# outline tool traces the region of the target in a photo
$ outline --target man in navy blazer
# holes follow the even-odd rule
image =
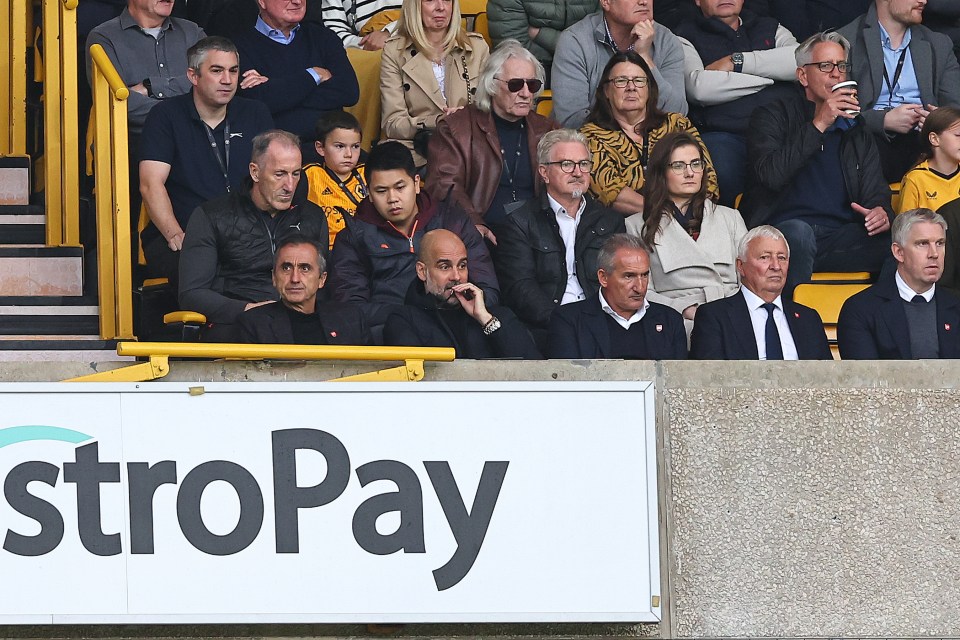
[[[820,316],[815,310],[782,298],[789,262],[789,247],[782,233],[773,226],[763,225],[750,230],[741,240],[736,264],[741,280],[741,290],[732,296],[702,305],[696,311],[691,339],[690,358],[705,360],[828,360],[832,358]]]
[[[558,359],[638,359],[661,360],[687,359],[686,333],[681,315],[671,308],[646,300],[650,269],[648,252],[640,238],[625,234],[613,234],[603,243],[597,256],[597,274],[600,286],[599,292],[580,301],[557,307],[551,317],[548,339],[548,357]]]
[[[371,337],[359,307],[348,303],[320,302],[318,298],[327,277],[325,254],[326,239],[320,244],[305,235],[294,234],[283,239],[277,249],[273,271],[273,283],[280,296],[280,302],[271,301],[253,304],[252,308],[240,314],[238,324],[241,341],[262,344],[363,345],[371,344]]]
[[[892,229],[893,244],[891,248],[898,265],[894,276],[883,279],[847,300],[840,313],[838,325],[838,340],[841,357],[845,359],[901,359],[960,358],[960,299],[937,285],[943,273],[947,223],[942,216],[929,209],[915,209],[898,215]]]

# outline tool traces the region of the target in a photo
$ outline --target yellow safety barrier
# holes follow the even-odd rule
[[[27,109],[27,61],[30,24],[31,3],[26,0],[0,0],[0,62],[0,113],[7,113],[8,121],[0,126],[0,155],[26,155]]]
[[[78,72],[77,20],[76,15],[77,0],[42,0],[44,67],[44,168],[47,217],[46,222],[46,241],[48,246],[79,246],[79,191]]]
[[[97,222],[98,275],[101,337],[105,339],[133,339],[132,284],[130,234],[129,172],[127,146],[127,100],[129,92],[102,47],[95,44],[90,48],[93,92],[95,181]]]
[[[334,381],[420,381],[425,375],[423,361],[454,361],[455,349],[442,347],[400,347],[328,345],[289,345],[188,343],[122,342],[117,345],[117,355],[149,358],[148,362],[105,372],[69,379],[68,382],[86,381],[137,382],[157,379],[169,374],[169,358],[237,359],[258,360],[268,359],[301,360],[398,361],[405,361],[403,366],[334,379]]]

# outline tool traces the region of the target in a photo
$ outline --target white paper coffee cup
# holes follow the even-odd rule
[[[854,97],[858,97],[856,92],[858,85],[857,81],[852,80],[846,80],[848,81],[843,81],[836,84],[830,90],[834,92],[844,88],[849,88],[855,90]],[[853,109],[844,111],[849,115],[856,116],[860,115],[860,110],[851,110]]]

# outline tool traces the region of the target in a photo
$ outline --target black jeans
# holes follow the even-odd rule
[[[790,248],[790,259],[786,286],[783,293],[785,297],[792,298],[793,290],[798,284],[809,282],[814,271],[837,271],[841,272],[860,271],[875,273],[895,267],[891,249],[891,234],[887,231],[870,237],[862,222],[849,223],[838,227],[815,225],[796,219],[782,222],[775,225],[784,235]]]

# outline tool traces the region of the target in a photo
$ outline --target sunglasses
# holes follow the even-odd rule
[[[541,89],[543,85],[542,81],[536,78],[526,79],[518,78],[504,79],[499,77],[496,79],[500,80],[506,84],[508,90],[512,93],[520,92],[525,83],[530,92],[535,93]]]

